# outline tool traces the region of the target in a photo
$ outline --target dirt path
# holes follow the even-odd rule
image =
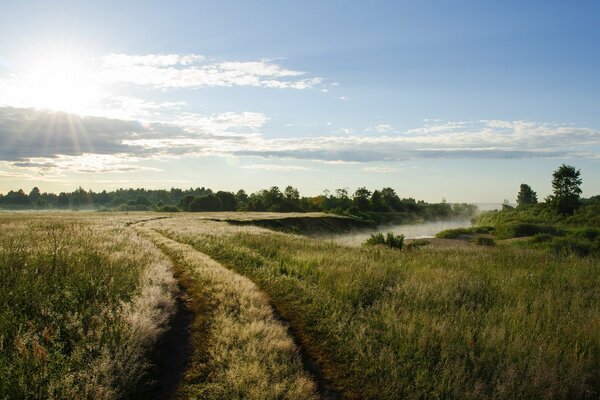
[[[159,376],[160,398],[172,397],[183,398],[209,394],[216,398],[283,399],[314,399],[318,398],[335,399],[340,398],[322,377],[319,367],[302,348],[294,332],[270,304],[269,298],[248,279],[226,268],[211,258],[188,245],[174,241],[147,227],[142,220],[132,226],[155,244],[173,262],[176,275],[190,301],[179,300],[181,307],[170,331],[166,334],[160,350]],[[209,304],[212,309],[196,310],[193,305],[198,302]]]
[[[153,396],[156,399],[168,399],[173,398],[179,384],[182,380],[189,363],[193,348],[191,340],[192,332],[192,324],[194,320],[194,314],[187,303],[188,299],[184,288],[180,287],[180,292],[177,297],[177,310],[170,324],[170,328],[164,335],[157,347],[153,357],[156,367],[157,384]]]

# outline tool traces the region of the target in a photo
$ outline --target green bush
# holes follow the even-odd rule
[[[444,230],[436,234],[436,238],[453,239],[458,238],[463,235],[469,235],[478,233],[483,234],[488,233],[494,229],[490,227],[469,227],[467,228],[457,228]]]
[[[530,242],[535,243],[544,243],[549,242],[553,240],[553,236],[545,233],[539,233],[535,235],[530,239]]]
[[[475,241],[475,242],[478,245],[493,246],[495,245],[495,242],[493,238],[487,237],[477,237]]]
[[[398,249],[402,249],[404,240],[405,238],[403,234],[398,235],[394,235],[392,232],[388,232],[385,236],[380,232],[375,234],[372,234],[370,238],[365,241],[364,245],[383,245],[392,248]]]
[[[556,236],[562,236],[563,232],[558,229],[554,226],[521,222],[510,222],[512,223],[502,224],[496,227],[495,234],[498,238],[505,239],[519,237],[533,236],[541,233]]]
[[[412,240],[407,246],[407,250],[414,250],[427,245],[430,243],[428,240],[424,239],[414,239],[416,240]]]
[[[556,238],[553,242],[551,248],[556,254],[569,255],[587,256],[593,252],[594,248],[593,244],[589,241],[584,240],[571,237],[566,237],[564,238]]]

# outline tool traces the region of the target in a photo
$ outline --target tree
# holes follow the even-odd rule
[[[565,215],[572,215],[576,209],[580,206],[580,195],[582,191],[579,186],[583,183],[580,177],[580,171],[573,166],[562,164],[553,174],[552,186],[554,192],[546,200],[548,204],[552,207],[557,214]]]
[[[370,191],[364,187],[360,187],[354,192],[353,198],[354,204],[359,211],[368,211],[370,207],[370,203],[369,199],[371,195]]]
[[[377,190],[376,190],[372,192],[371,201],[371,208],[375,211],[381,212],[386,211],[388,211],[385,206],[381,192]]]
[[[41,195],[40,191],[38,187],[34,187],[30,192],[29,195],[29,199],[31,203],[31,204],[35,205],[39,199]]]
[[[222,206],[221,201],[218,197],[212,194],[208,194],[208,195],[197,197],[189,204],[189,212],[212,211],[220,211]]]
[[[179,208],[184,211],[190,211],[189,206],[190,208],[190,204],[194,201],[195,197],[192,195],[187,195],[181,199],[178,205]]]
[[[222,211],[235,211],[237,206],[237,201],[235,196],[233,193],[224,191],[219,191],[215,194],[217,198],[218,197],[221,202],[222,206]]]
[[[530,186],[526,184],[520,184],[520,190],[517,197],[517,205],[520,207],[526,206],[532,204],[536,204],[538,203],[536,191],[535,193]]]

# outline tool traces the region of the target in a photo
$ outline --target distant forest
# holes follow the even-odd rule
[[[338,189],[333,192],[326,191],[321,195],[309,197],[301,196],[296,188],[288,186],[282,191],[278,186],[273,187],[250,194],[242,190],[236,192],[214,191],[208,188],[172,189],[168,190],[126,189],[99,192],[87,191],[80,187],[71,193],[63,192],[58,194],[42,192],[36,186],[27,194],[24,190],[10,191],[6,194],[0,194],[0,208],[9,210],[30,209],[56,209],[71,210],[94,209],[102,211],[158,211],[169,212],[186,211],[190,212],[209,211],[256,211],[285,212],[326,212],[347,215],[351,215],[373,220],[384,219],[389,220],[392,213],[398,220],[415,219],[431,220],[453,218],[471,218],[477,210],[476,206],[470,204],[428,203],[410,198],[400,198],[392,187],[371,191],[362,186],[353,193],[349,193],[347,189]]]

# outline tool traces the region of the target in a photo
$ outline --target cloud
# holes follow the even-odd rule
[[[366,172],[381,173],[389,173],[397,171],[397,169],[389,167],[381,166],[374,166],[370,167],[364,167],[362,170]]]
[[[349,98],[346,96],[341,96],[340,95],[339,100],[343,101],[347,101]]]
[[[127,83],[151,86],[159,88],[183,88],[247,86],[286,89],[296,89],[300,90],[314,87],[322,82],[322,78],[318,77],[305,78],[306,72],[287,69],[269,60],[253,61],[231,61],[221,62],[209,61],[205,57],[193,54],[185,55],[167,55],[161,54],[139,55],[111,54],[101,59],[102,67],[100,75],[102,80],[109,83]]]
[[[247,169],[261,170],[274,171],[307,171],[311,169],[303,166],[293,165],[288,165],[266,164],[252,164],[250,165],[242,166],[242,168]]]
[[[46,174],[64,170],[80,172],[96,172],[133,171],[144,160],[165,160],[184,157],[223,156],[256,157],[275,160],[308,160],[334,164],[395,162],[410,159],[473,159],[580,158],[597,159],[600,152],[600,131],[583,127],[527,121],[503,121],[495,120],[436,123],[398,133],[380,132],[361,135],[349,131],[334,136],[269,138],[261,134],[269,119],[265,114],[249,112],[202,115],[181,113],[174,121],[145,123],[99,117],[81,117],[64,113],[0,107],[0,160],[15,168],[26,169]],[[289,166],[274,163],[252,164],[243,168],[284,171],[301,170],[307,167]],[[391,172],[387,167],[367,166],[366,172]]]
[[[375,131],[376,131],[379,133],[384,133],[392,131],[393,129],[392,125],[386,124],[380,124],[374,127]]]

